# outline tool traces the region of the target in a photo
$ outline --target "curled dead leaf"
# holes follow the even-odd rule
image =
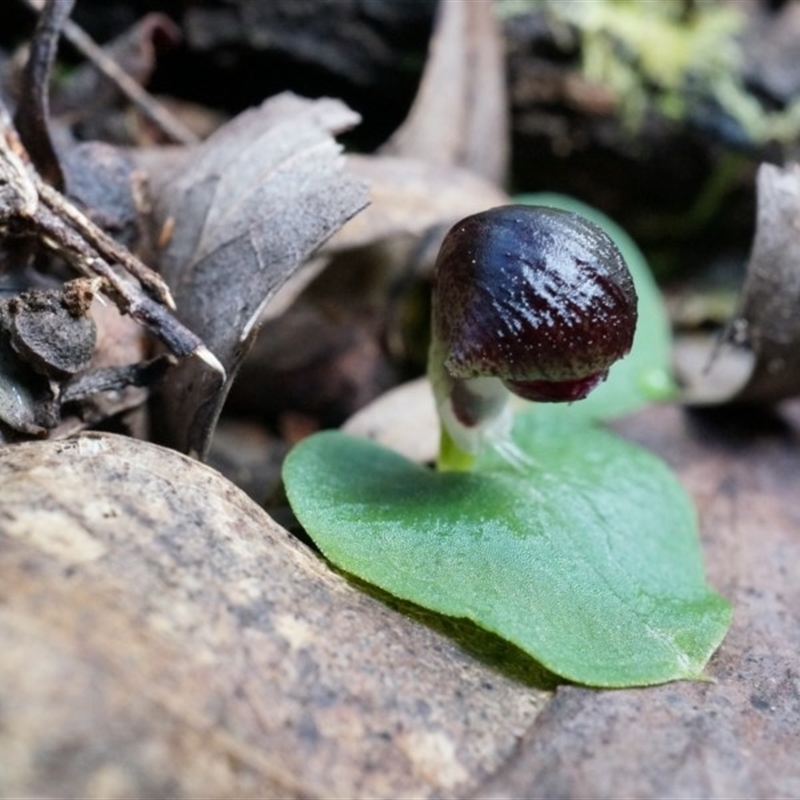
[[[403,236],[419,237],[434,226],[451,224],[463,217],[487,208],[511,202],[509,196],[496,185],[466,169],[452,165],[432,164],[418,158],[383,155],[376,156],[354,155],[349,157],[349,166],[354,175],[365,181],[369,188],[370,205],[341,228],[322,249],[326,252],[346,250],[370,245],[383,240]]]
[[[352,416],[341,428],[344,432],[373,440],[417,462],[433,462],[437,455],[439,443],[439,421],[432,389],[427,378],[422,378],[399,386],[381,396]]]
[[[493,3],[456,0],[440,0],[428,58],[418,93],[407,118],[382,149],[383,154],[412,157],[441,166],[458,166],[469,170],[498,185],[505,184],[509,155],[509,127],[503,39]]]
[[[757,186],[758,196],[757,229],[737,315],[718,346],[691,344],[678,350],[678,373],[687,386],[685,394],[687,402],[701,405],[731,402],[770,404],[800,394],[800,316],[796,307],[800,293],[800,164],[791,164],[783,168],[763,163],[758,172]]]
[[[311,102],[286,92],[241,115],[222,127],[168,174],[151,173],[154,198],[154,217],[157,228],[172,225],[171,237],[161,256],[161,272],[173,289],[180,319],[200,335],[227,370],[224,377],[201,362],[179,365],[166,386],[161,403],[162,439],[181,451],[205,455],[220,410],[238,368],[249,347],[263,311],[276,292],[320,244],[367,203],[363,186],[348,173],[339,146],[331,136],[357,124],[358,116],[339,101],[326,99]]]

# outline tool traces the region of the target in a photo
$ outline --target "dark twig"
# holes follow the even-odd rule
[[[151,385],[163,377],[168,368],[175,360],[168,356],[160,356],[144,363],[117,367],[100,368],[80,374],[67,383],[63,388],[59,399],[63,403],[78,402],[104,392],[121,391],[129,387],[139,387]]]
[[[12,124],[7,110],[0,99],[0,234],[33,237],[61,257],[83,275],[103,278],[103,288],[122,311],[150,329],[178,356],[196,355],[224,375],[224,368],[198,337],[181,324],[164,304],[172,302],[169,289],[160,277],[127,251],[121,259],[122,250],[62,195],[44,184],[28,162],[27,155]],[[119,266],[146,284],[158,300],[143,291],[138,284],[126,278],[114,268]]]
[[[171,309],[175,310],[175,304],[169,289],[159,275],[155,273],[98,227],[75,206],[65,201],[65,197],[50,187],[35,176],[32,177],[40,199],[50,210],[68,222],[81,237],[109,262],[118,264],[139,280],[142,285],[161,303]]]
[[[47,182],[59,189],[64,188],[64,176],[49,133],[49,80],[61,32],[73,8],[74,0],[47,0],[40,15],[32,40],[30,52],[24,73],[20,102],[15,115],[15,125],[38,172]]]
[[[67,18],[63,26],[63,36],[106,77],[113,82],[126,97],[133,103],[173,141],[182,144],[194,144],[199,142],[199,137],[149,94],[93,41],[77,24]],[[28,7],[36,11],[42,10],[42,0],[22,0]],[[58,4],[62,0],[47,0]],[[67,0],[70,4],[75,0]]]

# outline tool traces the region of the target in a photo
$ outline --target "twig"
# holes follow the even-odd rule
[[[143,286],[162,304],[173,310],[176,306],[169,289],[161,277],[150,269],[85,216],[77,207],[65,201],[65,197],[34,175],[33,180],[40,199],[53,212],[69,223],[79,235],[108,261],[119,264],[128,272],[138,279]]]
[[[77,375],[64,385],[59,398],[62,403],[77,402],[98,394],[111,391],[121,391],[129,387],[149,386],[162,377],[168,368],[175,361],[170,356],[162,355],[143,363],[124,366],[99,368]]]
[[[74,0],[47,0],[39,17],[23,76],[23,85],[14,121],[18,132],[26,144],[27,150],[40,175],[48,182],[59,189],[64,189],[64,176],[49,133],[49,79],[56,52],[61,31],[73,8]]]
[[[224,368],[198,337],[179,322],[164,304],[172,302],[170,291],[161,278],[144,264],[111,240],[62,195],[43,182],[30,163],[5,106],[0,99],[0,234],[34,237],[84,275],[102,278],[105,292],[113,298],[120,310],[148,328],[177,356],[196,355],[224,376]],[[115,270],[115,264],[145,283],[158,299],[150,296],[136,283],[129,281]]]
[[[149,94],[93,41],[85,31],[69,19],[64,22],[62,31],[65,38],[107,78],[117,85],[120,91],[133,103],[173,141],[182,144],[194,144],[200,141],[199,137]],[[44,0],[21,0],[31,9],[38,12],[43,8]],[[63,0],[52,0],[57,3]]]

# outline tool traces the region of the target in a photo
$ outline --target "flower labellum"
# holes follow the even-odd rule
[[[431,375],[442,413],[441,394],[445,391],[454,416],[465,427],[481,425],[503,405],[499,389],[492,393],[481,379],[490,378],[525,399],[543,402],[570,402],[584,398],[605,378],[611,365],[631,350],[637,317],[635,288],[623,257],[611,238],[597,225],[575,213],[547,207],[512,205],[495,208],[467,217],[451,228],[444,240],[436,262],[431,361]]]

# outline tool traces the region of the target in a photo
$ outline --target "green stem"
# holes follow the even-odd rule
[[[445,368],[444,346],[434,337],[431,343],[428,365],[428,375],[431,383],[440,420],[440,444],[436,467],[441,471],[471,471],[476,463],[478,453],[486,443],[504,439],[505,430],[495,424],[500,421],[509,391],[495,378],[454,379]],[[463,422],[464,418],[472,420],[472,424],[468,426]]]
[[[453,439],[443,424],[440,424],[440,442],[439,453],[437,459],[437,469],[440,471],[471,471],[476,461],[476,455],[463,450]]]

